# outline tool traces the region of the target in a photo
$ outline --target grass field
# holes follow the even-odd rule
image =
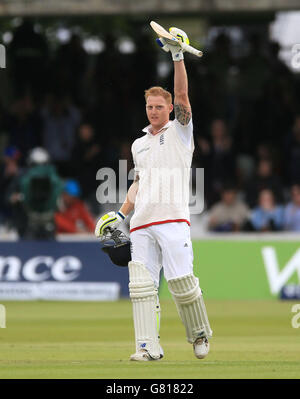
[[[90,378],[175,378],[300,378],[300,330],[291,327],[291,310],[292,302],[263,301],[207,301],[207,307],[215,337],[211,341],[211,352],[205,360],[198,360],[193,356],[192,346],[185,341],[184,330],[172,301],[162,302],[162,314],[161,343],[165,352],[165,358],[158,362],[135,363],[128,360],[130,354],[134,352],[133,333],[130,301],[124,300],[116,303],[14,302],[5,303],[7,315],[6,329],[0,329],[0,378],[65,378],[69,379]]]

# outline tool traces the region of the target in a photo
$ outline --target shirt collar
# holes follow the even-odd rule
[[[172,122],[173,121],[169,121],[156,133],[160,133],[163,130],[169,128]],[[152,132],[151,134],[150,130],[152,126],[151,124],[147,126],[142,130],[142,131],[148,134],[152,135]]]

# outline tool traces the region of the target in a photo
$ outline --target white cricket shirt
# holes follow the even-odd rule
[[[132,153],[135,167],[135,171],[139,176],[139,186],[135,202],[134,213],[130,222],[130,232],[153,225],[158,224],[174,222],[187,222],[190,226],[189,199],[189,186],[190,170],[194,148],[193,131],[192,119],[187,126],[182,126],[176,119],[168,122],[155,136],[150,132],[151,125],[142,130],[146,133],[143,137],[136,139],[132,145]]]

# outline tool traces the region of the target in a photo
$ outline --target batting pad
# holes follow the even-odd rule
[[[199,286],[199,280],[192,274],[169,280],[168,283],[169,290],[173,297],[179,314],[186,330],[186,334],[188,342],[192,343],[199,337],[204,336],[207,338],[212,338],[212,331],[210,327],[204,302],[202,295],[202,292]]]
[[[157,326],[157,306],[158,300],[157,295],[157,291],[154,285],[154,282],[149,272],[142,263],[132,261],[128,263],[129,273],[129,288],[130,296],[133,306],[133,315],[135,332],[136,350],[147,349],[152,358],[157,359],[160,357],[160,350]]]

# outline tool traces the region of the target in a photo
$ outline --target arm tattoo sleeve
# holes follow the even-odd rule
[[[183,105],[184,104],[174,104],[174,106],[175,118],[183,125],[187,125],[189,122],[191,118],[192,113],[191,112],[191,108]]]

